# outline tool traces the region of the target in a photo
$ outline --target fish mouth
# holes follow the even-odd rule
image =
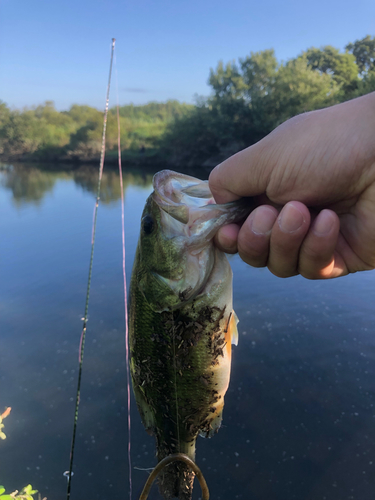
[[[188,224],[190,219],[189,214],[190,209],[195,208],[200,208],[215,203],[208,186],[208,181],[202,181],[193,177],[167,170],[164,170],[154,175],[153,184],[154,190],[153,197],[158,206],[172,217],[180,222],[184,224]]]
[[[202,181],[193,177],[168,170],[164,170],[155,174],[153,181],[153,200],[168,217],[164,217],[164,228],[169,227],[170,237],[185,236],[188,240],[188,247],[199,247],[213,238],[220,227],[233,222],[241,222],[246,218],[254,207],[249,197],[225,204],[217,205],[208,186],[208,181]]]
[[[218,260],[218,250],[214,248],[213,238],[218,230],[224,225],[233,222],[240,222],[250,213],[252,206],[245,198],[227,204],[217,205],[208,186],[208,181],[202,181],[196,178],[168,170],[164,170],[155,175],[153,181],[154,190],[151,196],[152,202],[159,211],[160,216],[159,221],[162,238],[168,241],[169,248],[173,247],[176,257],[176,262],[171,263],[170,268],[161,270],[153,269],[148,275],[148,280],[145,286],[145,290],[164,290],[163,294],[168,297],[168,305],[164,306],[160,303],[153,305],[155,311],[172,310],[193,300],[199,295],[203,293]],[[147,300],[151,305],[153,299],[151,294]],[[224,274],[228,268],[224,266],[223,270]],[[181,266],[179,259],[184,263]]]

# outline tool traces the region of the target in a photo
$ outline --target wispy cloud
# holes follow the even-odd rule
[[[150,91],[144,88],[133,88],[125,87],[120,90],[122,91],[134,93],[147,93]]]

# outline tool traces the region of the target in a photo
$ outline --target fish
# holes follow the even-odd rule
[[[140,415],[146,430],[156,438],[157,462],[174,453],[183,453],[195,462],[196,436],[212,437],[221,426],[225,395],[230,379],[232,345],[238,343],[237,318],[232,305],[232,271],[226,255],[215,246],[213,239],[219,228],[226,224],[243,220],[250,212],[249,203],[244,199],[221,205],[216,204],[209,189],[208,181],[164,169],[153,177],[153,193],[147,199],[142,215],[140,234],[132,272],[129,294],[129,324],[130,368],[133,390]],[[164,469],[159,476],[159,490],[164,499],[190,500],[192,496],[194,474],[185,463],[175,462]]]

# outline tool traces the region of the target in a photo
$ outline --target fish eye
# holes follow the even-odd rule
[[[147,215],[143,217],[142,222],[142,228],[144,232],[144,233],[148,235],[152,233],[154,226],[154,221],[151,215]]]

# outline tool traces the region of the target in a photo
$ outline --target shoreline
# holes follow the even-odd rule
[[[96,170],[100,163],[100,157],[80,160],[63,158],[53,158],[45,159],[24,157],[23,155],[7,157],[0,155],[0,171],[9,171],[12,167],[19,168],[33,168],[46,171],[53,171],[60,170],[69,172],[85,169]],[[167,169],[182,173],[186,173],[201,179],[207,178],[213,167],[206,165],[190,165],[172,164],[159,158],[140,158],[136,160],[122,157],[121,160],[124,174],[126,170],[135,171],[142,171],[146,173],[155,173],[158,171]],[[105,158],[104,163],[105,168],[113,172],[114,170],[118,171],[118,157],[110,156]]]

